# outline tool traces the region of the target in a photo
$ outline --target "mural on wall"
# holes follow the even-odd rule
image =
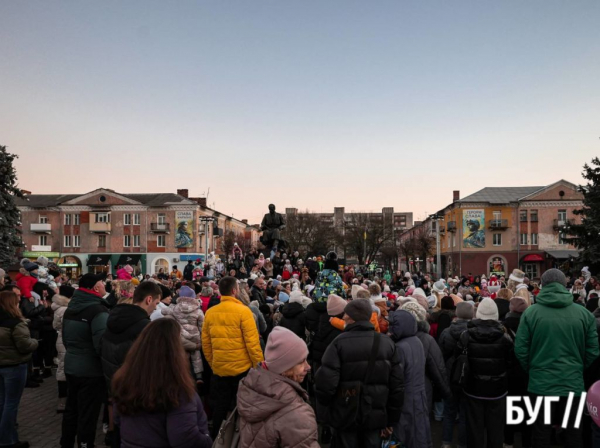
[[[189,248],[193,247],[193,211],[177,211],[176,214],[175,221],[177,229],[175,236],[175,248]]]
[[[485,211],[482,209],[475,210],[463,210],[463,248],[485,248]]]
[[[498,277],[504,276],[506,275],[506,271],[504,261],[501,257],[493,257],[489,264],[489,275],[495,275]]]

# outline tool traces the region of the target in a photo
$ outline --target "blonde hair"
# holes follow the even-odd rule
[[[117,299],[117,304],[133,304],[133,293],[135,289],[135,284],[130,281],[126,280],[118,280],[112,282],[113,290],[114,294]]]

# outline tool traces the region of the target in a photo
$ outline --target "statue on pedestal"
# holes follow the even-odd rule
[[[263,232],[261,239],[262,244],[266,246],[267,250],[270,250],[270,258],[273,259],[280,244],[284,247],[285,243],[283,239],[282,240],[281,232],[285,227],[285,220],[282,214],[276,213],[276,208],[274,204],[269,204],[269,213],[265,214],[260,227]]]

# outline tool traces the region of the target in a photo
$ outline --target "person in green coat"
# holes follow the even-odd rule
[[[591,365],[599,355],[599,349],[595,318],[586,308],[574,303],[572,294],[566,289],[567,279],[560,270],[550,269],[541,276],[542,289],[537,297],[536,304],[528,308],[522,315],[515,341],[515,354],[522,367],[529,375],[528,392],[533,395],[533,403],[537,396],[551,396],[560,397],[560,402],[552,404],[552,412],[553,424],[562,424],[569,393],[573,392],[576,397],[573,402],[566,434],[567,446],[582,447],[582,430],[573,427],[581,394],[584,390],[584,370]],[[533,426],[533,447],[550,447],[552,426],[544,424],[544,413],[542,410]]]

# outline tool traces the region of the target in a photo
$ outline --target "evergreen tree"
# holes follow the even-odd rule
[[[17,182],[16,170],[13,165],[13,160],[19,156],[8,153],[5,146],[0,146],[0,267],[6,268],[11,264],[16,262],[16,250],[24,246],[21,236],[19,211],[15,203],[15,197],[22,198],[24,193],[16,186]]]
[[[584,195],[583,204],[583,208],[574,211],[575,215],[582,216],[582,224],[570,224],[565,227],[565,233],[569,236],[566,241],[573,244],[578,248],[583,250],[580,259],[584,265],[590,266],[592,272],[597,271],[600,267],[600,159],[596,157],[592,161],[592,166],[584,165],[583,177],[588,181],[586,185],[580,185],[578,189]]]

